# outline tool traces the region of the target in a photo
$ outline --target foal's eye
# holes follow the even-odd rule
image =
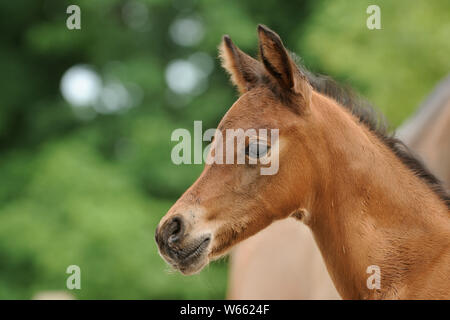
[[[270,148],[267,144],[259,142],[250,142],[246,148],[245,150],[245,154],[250,157],[253,158],[260,158],[267,154],[267,153]]]

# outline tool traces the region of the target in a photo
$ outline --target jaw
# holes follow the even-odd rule
[[[202,255],[202,257],[199,257],[190,261],[189,260],[176,262],[168,257],[160,253],[161,257],[174,269],[180,272],[184,275],[191,275],[199,273],[205,266],[209,264],[210,261],[207,255]]]
[[[215,244],[209,243],[201,249],[201,245],[198,251],[181,260],[177,260],[173,257],[160,250],[159,251],[160,256],[174,269],[180,272],[184,275],[193,275],[198,273],[212,261],[219,259],[227,254],[231,247],[229,245],[225,248],[220,244],[220,248],[215,246]]]
[[[208,265],[210,261],[208,257],[204,257],[203,259],[198,260],[193,263],[189,265],[180,265],[176,268],[184,275],[193,275],[199,273],[204,267]]]
[[[209,262],[209,256],[211,244],[210,237],[208,237],[198,240],[195,245],[189,245],[178,251],[180,252],[169,252],[163,248],[159,248],[159,254],[171,267],[185,275],[190,275],[195,274],[201,271]]]

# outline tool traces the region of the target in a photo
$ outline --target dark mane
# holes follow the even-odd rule
[[[341,105],[349,110],[354,115],[370,130],[377,135],[382,142],[393,151],[396,156],[417,176],[425,182],[431,189],[435,193],[444,201],[448,208],[450,208],[450,197],[437,177],[433,175],[417,156],[400,140],[395,137],[395,132],[390,133],[388,123],[382,114],[375,109],[368,101],[364,99],[347,86],[340,85],[330,77],[312,73],[305,68],[299,63],[297,64],[300,70],[307,78],[312,87],[317,91],[335,100]],[[298,61],[298,58],[293,58]]]

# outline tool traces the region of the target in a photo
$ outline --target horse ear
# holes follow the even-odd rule
[[[258,25],[259,47],[259,53],[266,70],[276,79],[282,88],[298,93],[300,93],[305,97],[309,97],[311,94],[311,88],[305,76],[301,72],[296,65],[285,48],[279,35],[265,26],[262,25]]]
[[[246,54],[237,47],[234,44],[229,36],[225,35],[219,48],[219,56],[222,62],[223,67],[230,75],[232,83],[236,86],[241,94],[246,92],[256,85],[264,71],[263,67],[260,62]]]

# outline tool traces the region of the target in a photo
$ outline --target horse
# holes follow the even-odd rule
[[[414,117],[405,122],[405,124],[397,130],[397,137],[405,142],[411,149],[422,157],[424,162],[432,169],[432,172],[442,179],[447,190],[450,189],[450,145],[449,141],[450,135],[450,75],[442,80],[419,108]]]
[[[319,251],[309,229],[302,224],[292,223],[291,219],[284,219],[274,223],[262,231],[237,245],[232,251],[229,268],[227,299],[340,299],[329,276]],[[450,144],[448,140],[450,136],[450,76],[446,76],[420,106],[415,114],[404,122],[395,132],[396,136],[401,140],[413,151],[420,156],[434,174],[440,177],[446,187],[450,189]],[[300,248],[297,243],[303,243]]]
[[[386,128],[371,108],[325,78],[316,77],[296,62],[286,49],[279,35],[265,26],[258,25],[259,59],[252,58],[237,47],[228,36],[224,36],[220,48],[222,64],[241,95],[223,117],[214,136],[204,169],[198,178],[175,203],[161,220],[156,228],[155,237],[159,253],[166,262],[185,275],[198,273],[211,261],[223,256],[238,243],[256,234],[276,221],[293,217],[304,224],[311,230],[332,280],[340,296],[345,299],[450,299],[450,198],[436,177],[397,139],[388,134]],[[240,143],[235,131],[247,132],[251,129],[255,132],[267,131],[276,132],[270,139],[252,135],[244,136],[244,144]],[[263,169],[276,162],[278,170],[274,173],[265,175]],[[223,158],[231,154],[234,161],[224,163]],[[246,162],[235,161],[244,158]]]

